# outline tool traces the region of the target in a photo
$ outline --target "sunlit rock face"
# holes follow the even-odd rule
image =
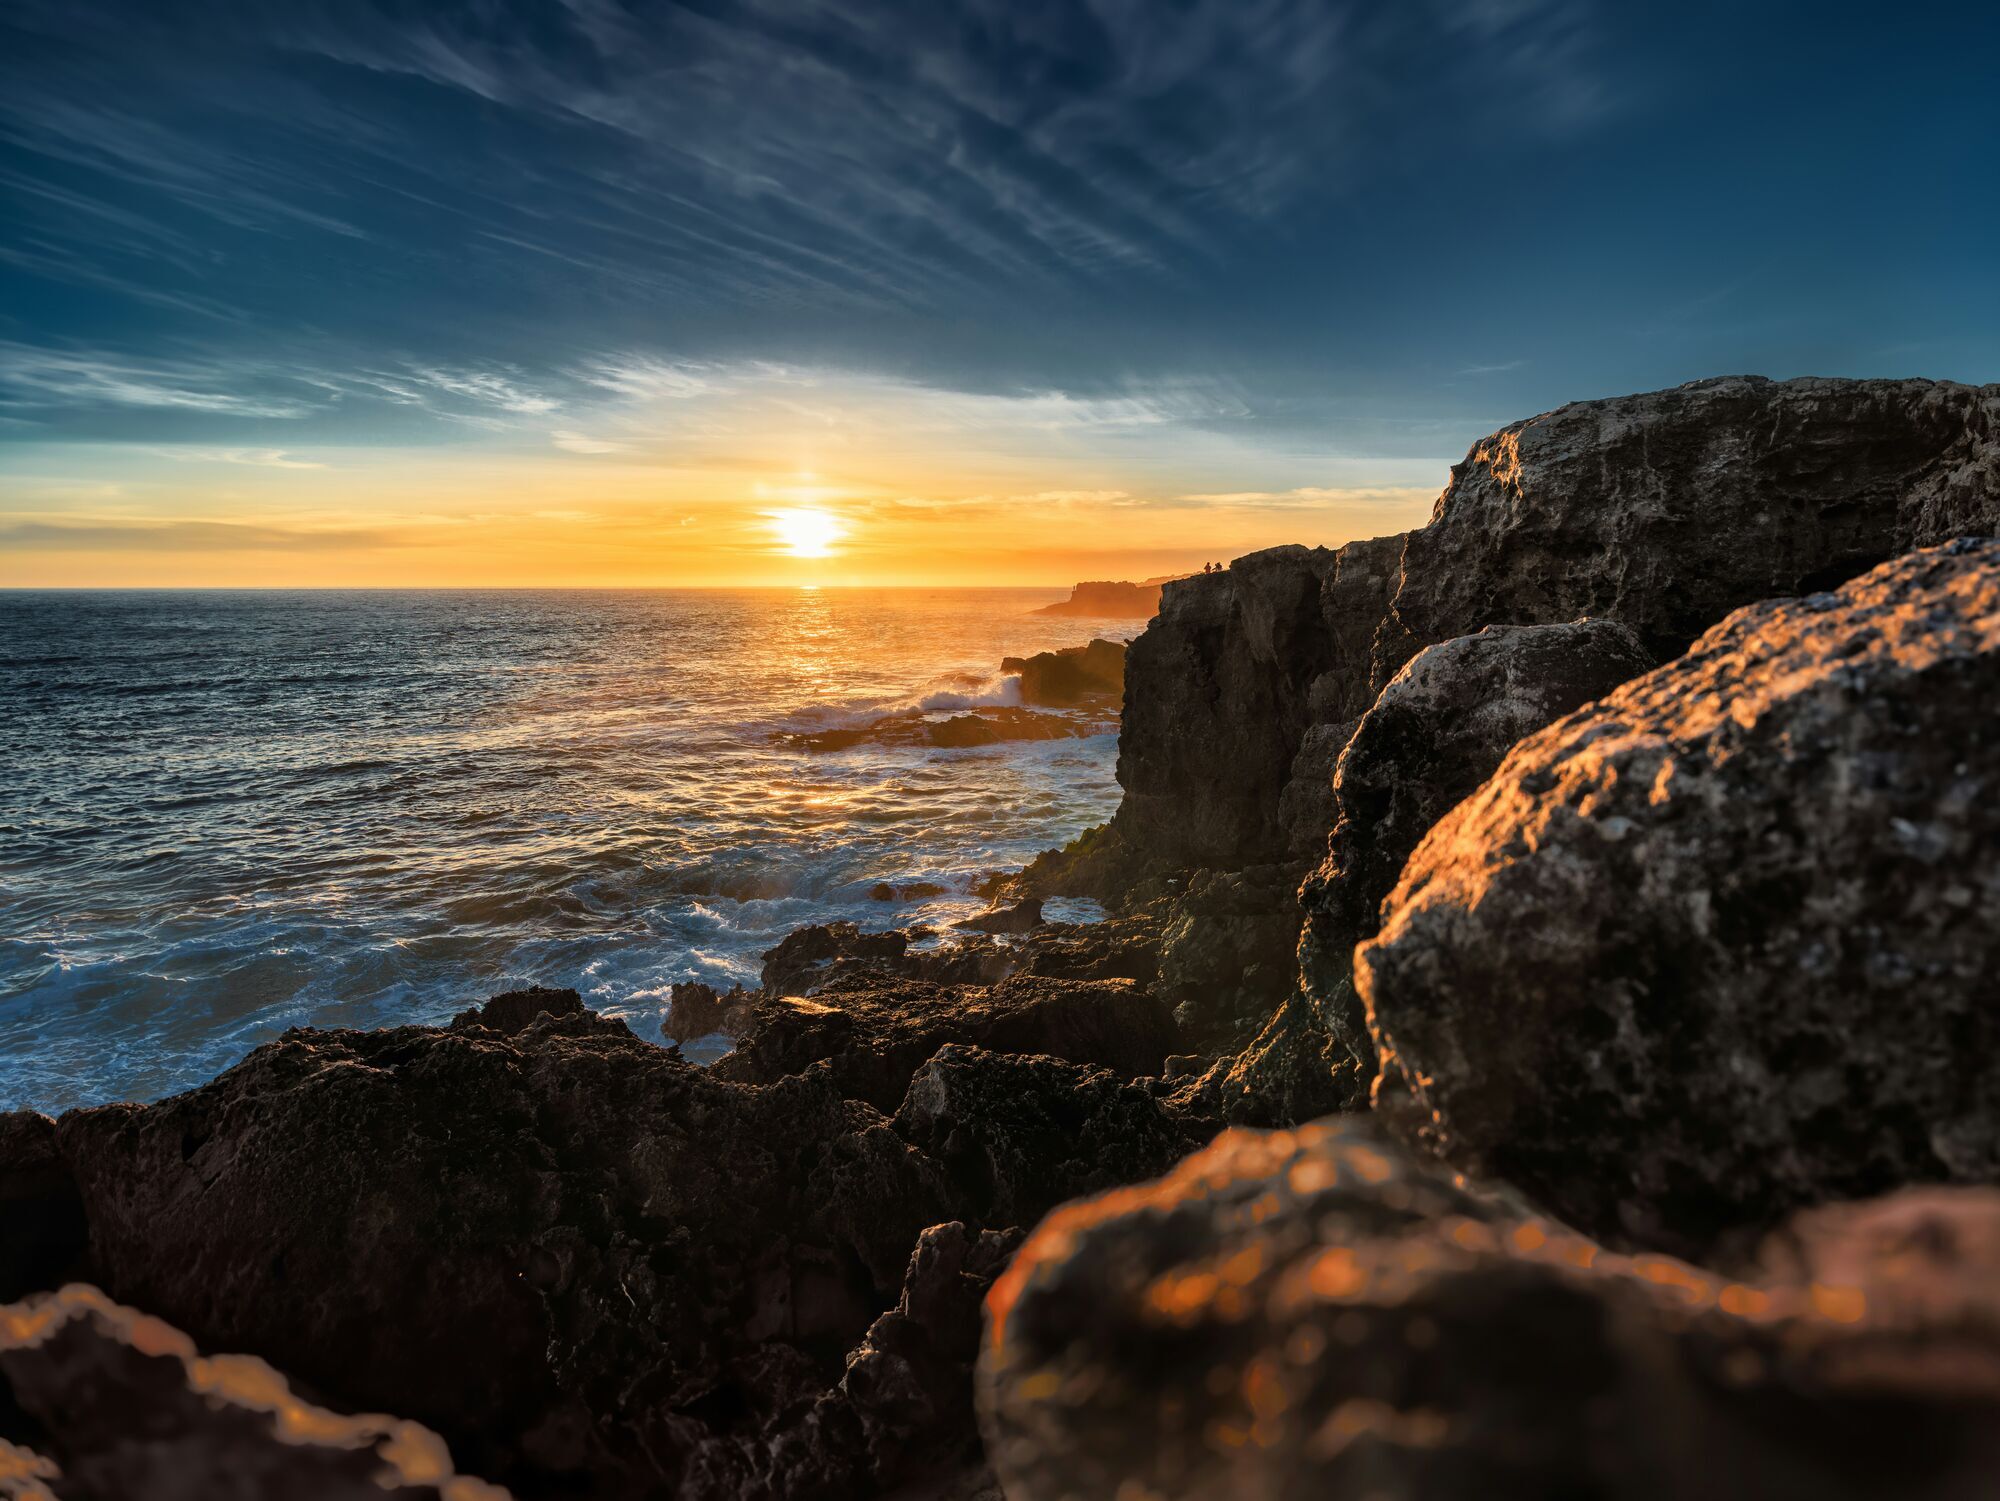
[[[93,1287],[75,1284],[0,1307],[0,1495],[12,1501],[261,1501],[507,1501],[507,1491],[456,1472],[443,1440],[415,1423],[379,1416],[345,1416],[300,1399],[282,1375],[254,1356],[200,1354],[188,1337],[159,1320],[114,1303]]]
[[[2000,1194],[1932,1189],[1802,1218],[1775,1240],[1763,1266],[1728,1277],[1661,1256],[1619,1256],[1418,1159],[1360,1118],[1278,1133],[1230,1132],[1161,1181],[1064,1208],[1039,1227],[991,1294],[979,1394],[988,1450],[1012,1501],[1091,1501],[1130,1494],[1194,1501],[1610,1496],[1626,1501],[1752,1501],[1890,1496],[1965,1501],[1987,1492],[2000,1447]]]
[[[1409,855],[1436,821],[1489,777],[1517,741],[1649,669],[1653,662],[1628,627],[1607,619],[1544,626],[1496,626],[1428,648],[1405,665],[1363,717],[1341,754],[1332,781],[1335,816],[1326,858],[1299,893],[1306,921],[1298,952],[1302,977],[1316,1012],[1366,1076],[1374,1071],[1373,1047],[1348,973],[1354,946],[1376,932],[1379,906],[1394,886]]]
[[[1550,622],[1589,616],[1622,619],[1658,659],[1675,654],[1729,611],[1760,599],[1829,587],[1905,551],[1961,536],[2000,533],[2000,386],[1972,387],[1947,382],[1726,377],[1642,395],[1576,403],[1503,429],[1473,446],[1425,527],[1410,534],[1391,616],[1376,645],[1373,679],[1379,688],[1419,648],[1493,624]]]
[[[1385,908],[1380,935],[1357,950],[1355,977],[1383,1063],[1377,1105],[1463,1168],[1515,1182],[1599,1236],[1692,1248],[1800,1206],[1925,1181],[2000,1182],[2000,924],[2000,564],[2000,541],[1966,540],[1904,556],[1832,592],[1757,605],[1734,614],[1685,655],[1522,742],[1490,781],[1436,826],[1411,858]]]

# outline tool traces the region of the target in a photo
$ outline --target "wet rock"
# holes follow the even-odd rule
[[[747,1024],[758,995],[737,986],[726,992],[721,992],[702,981],[675,982],[670,989],[668,1010],[662,1024],[662,1035],[672,1042],[681,1043],[716,1034],[736,1037]]]
[[[1454,473],[1429,525],[1409,536],[1391,619],[1379,640],[1373,681],[1382,686],[1416,649],[1497,623],[1543,623],[1587,616],[1622,619],[1658,660],[1672,656],[1730,611],[1762,599],[1831,587],[1902,552],[1962,535],[2000,533],[2000,388],[1927,381],[1726,377],[1636,396],[1576,403],[1503,429],[1476,444]]]
[[[1093,716],[1043,713],[1017,707],[999,706],[939,718],[921,709],[890,715],[859,725],[837,726],[821,730],[785,732],[778,737],[782,744],[814,753],[836,752],[866,745],[954,749],[1008,743],[1089,737],[1115,728],[1115,721],[1101,713]]]
[[[953,929],[994,934],[1013,934],[1029,932],[1043,924],[1042,898],[1028,895],[1011,907],[997,907],[971,918],[951,923]]]
[[[764,1089],[728,1084],[588,1012],[538,1018],[512,1036],[484,1028],[289,1033],[205,1087],[163,1102],[70,1112],[56,1131],[88,1223],[90,1274],[116,1297],[159,1314],[214,1348],[256,1353],[343,1408],[403,1413],[444,1433],[463,1462],[528,1494],[713,1495],[687,1466],[710,1438],[752,1438],[798,1388],[824,1393],[898,1285],[919,1230],[960,1214],[955,1187],[868,1107],[843,1098],[823,1067]]]
[[[1991,920],[2000,888],[2000,541],[1964,541],[1902,557],[1835,591],[1740,610],[1676,660],[1519,744],[1490,781],[1437,825],[1407,864],[1375,939],[1356,951],[1356,979],[1383,1062],[1381,1105],[1465,1169],[1517,1182],[1580,1227],[1604,1237],[1690,1248],[1804,1205],[1926,1181],[2000,1182],[2000,929]]]
[[[0,1113],[0,1301],[16,1298],[29,1291],[56,1286],[78,1275],[87,1235],[82,1206],[59,1149],[55,1121],[37,1112]]]
[[[535,986],[526,989],[497,995],[482,1004],[457,1013],[449,1024],[454,1031],[477,1027],[509,1036],[515,1035],[544,1015],[560,1017],[584,1014],[586,1010],[579,993],[572,989]]]
[[[813,997],[768,998],[754,1008],[733,1052],[710,1068],[716,1077],[743,1083],[769,1084],[824,1061],[840,1093],[892,1112],[901,1103],[916,1068],[949,1042],[973,1045],[996,1052],[1041,1054],[1079,1064],[1109,1068],[1126,1078],[1159,1073],[1174,1045],[1174,1027],[1167,1007],[1130,979],[1068,980],[1018,974],[991,986],[944,985],[918,980],[844,984],[819,990]]]
[[[995,1054],[956,1044],[941,1048],[917,1070],[894,1121],[898,1133],[946,1168],[967,1203],[981,1205],[988,1224],[1031,1226],[1061,1201],[1159,1173],[1214,1134],[1215,1123],[1172,1117],[1162,1110],[1148,1089],[1112,1073],[1044,1057]]]
[[[1375,1070],[1374,1052],[1350,977],[1352,949],[1377,932],[1379,907],[1393,888],[1409,856],[1432,825],[1491,775],[1515,742],[1649,669],[1653,664],[1628,627],[1613,621],[1587,620],[1550,626],[1496,626],[1428,648],[1405,665],[1363,717],[1340,755],[1333,780],[1334,821],[1325,861],[1303,886],[1299,899],[1306,921],[1298,955],[1303,983],[1333,1035],[1370,1076]]]
[[[870,899],[885,902],[907,902],[928,900],[946,894],[947,888],[939,883],[924,881],[893,883],[884,881],[875,883],[869,890]]]
[[[991,1293],[979,1398],[989,1453],[1012,1501],[1085,1501],[1126,1493],[1199,1501],[1259,1499],[1607,1496],[1627,1501],[1831,1501],[1887,1496],[1966,1501],[1985,1492],[2000,1456],[2000,1324],[1992,1317],[2000,1272],[2000,1197],[1987,1190],[1890,1199],[1805,1229],[1808,1254],[1746,1281],[1659,1256],[1619,1256],[1414,1157],[1361,1117],[1275,1134],[1231,1132],[1160,1181],[1063,1208],[1042,1224]]]
[[[1019,674],[1021,699],[1026,703],[1051,707],[1072,707],[1100,701],[1118,702],[1123,696],[1127,649],[1125,643],[1096,638],[1085,645],[1036,654],[1027,658],[1005,658],[1002,671]]]
[[[241,1355],[200,1357],[190,1339],[158,1320],[114,1303],[92,1286],[74,1285],[0,1308],[0,1495],[31,1501],[260,1501],[280,1495],[294,1501],[506,1501],[506,1491],[455,1472],[444,1441],[417,1424],[381,1416],[346,1416],[306,1403],[264,1361]]]
[[[1195,576],[1166,585],[1159,614],[1130,649],[1118,776],[1126,792],[1114,824],[1122,844],[1153,866],[1228,870],[1317,856],[1325,825],[1301,835],[1285,826],[1281,804],[1309,726],[1355,718],[1366,708],[1370,643],[1394,590],[1402,539],[1398,536],[1348,544],[1337,550],[1282,547],[1238,558],[1225,573]]]
[[[824,967],[837,960],[894,961],[904,957],[913,936],[906,931],[866,932],[847,920],[826,924],[793,929],[776,947],[764,953],[760,982],[764,991],[775,994],[805,994],[824,978]]]

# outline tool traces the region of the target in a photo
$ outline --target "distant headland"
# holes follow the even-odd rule
[[[1163,585],[1185,575],[1165,575],[1137,582],[1123,581],[1087,581],[1074,584],[1070,599],[1050,604],[1031,613],[1039,615],[1105,617],[1148,619],[1157,613]]]

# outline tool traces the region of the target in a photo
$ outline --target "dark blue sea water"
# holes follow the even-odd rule
[[[0,699],[10,710],[0,753],[0,1109],[153,1098],[204,1080],[287,1026],[435,1021],[486,993],[529,982],[569,985],[653,1037],[672,981],[752,979],[758,954],[795,925],[842,916],[884,927],[974,911],[973,881],[1071,837],[1115,806],[1114,735],[963,750],[873,746],[817,755],[784,744],[783,731],[861,721],[892,707],[1005,702],[1015,686],[997,675],[1000,658],[1136,630],[1135,623],[1032,617],[1050,591],[223,592],[0,593]],[[944,897],[885,904],[868,894],[876,882],[944,884]]]

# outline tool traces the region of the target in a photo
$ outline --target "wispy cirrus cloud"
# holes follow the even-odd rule
[[[329,467],[322,462],[300,459],[283,449],[212,448],[182,446],[153,449],[158,456],[177,462],[190,463],[217,463],[290,470],[317,470]]]

